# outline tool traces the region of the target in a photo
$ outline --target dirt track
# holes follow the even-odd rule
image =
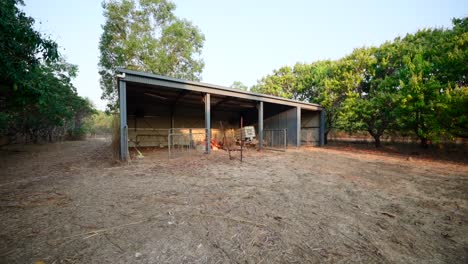
[[[287,152],[247,152],[247,161],[242,164],[237,160],[229,160],[226,153],[219,151],[212,155],[199,158],[183,158],[168,160],[164,152],[147,153],[145,159],[128,165],[114,164],[110,158],[109,142],[101,140],[80,141],[38,146],[17,146],[0,149],[0,263],[31,263],[37,261],[48,263],[347,263],[468,263],[468,166],[353,153],[327,149],[291,150]]]

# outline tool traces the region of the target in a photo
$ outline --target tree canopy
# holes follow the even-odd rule
[[[34,20],[19,9],[18,5],[24,5],[23,1],[17,0],[6,0],[0,2],[0,49],[0,101],[6,102],[0,105],[0,135],[5,135],[13,140],[22,138],[26,140],[30,139],[36,142],[41,138],[51,140],[62,137],[68,134],[73,137],[84,132],[80,126],[81,119],[93,112],[93,107],[89,101],[79,96],[71,81],[76,75],[78,70],[76,66],[68,63],[59,55],[57,42],[56,43],[33,28]]]
[[[204,63],[200,57],[204,42],[204,36],[197,27],[187,20],[178,18],[174,15],[175,4],[167,0],[109,0],[103,2],[105,22],[99,45],[100,52],[99,71],[101,78],[102,98],[109,101],[108,107],[115,110],[117,95],[114,74],[116,68],[120,67],[190,80],[200,81]]]
[[[262,78],[251,89],[255,91],[289,98],[322,104],[326,112],[326,133],[335,128],[349,132],[366,131],[375,139],[376,146],[380,146],[380,138],[385,132],[396,131],[403,135],[411,135],[419,138],[422,146],[427,146],[429,141],[437,141],[443,138],[468,137],[468,83],[467,79],[468,67],[468,18],[453,19],[453,27],[449,29],[441,28],[419,30],[415,33],[400,37],[376,47],[365,47],[356,49],[350,54],[338,60],[317,61],[309,64],[298,63],[292,67],[285,66]]]
[[[247,91],[249,90],[248,86],[239,81],[234,81],[232,85],[231,84],[230,88],[242,90]]]

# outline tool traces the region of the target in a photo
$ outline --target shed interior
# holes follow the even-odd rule
[[[124,160],[129,159],[129,147],[168,147],[170,157],[172,151],[187,149],[190,154],[193,148],[208,153],[213,149],[227,146],[232,144],[236,145],[241,137],[247,139],[247,130],[250,145],[259,148],[280,148],[285,149],[289,146],[314,145],[323,145],[324,117],[323,109],[318,105],[286,99],[269,95],[260,94],[209,84],[178,79],[142,72],[125,69],[117,69],[116,74],[119,94],[120,116],[120,158]],[[246,128],[243,135],[238,129],[242,126],[255,126],[255,133],[250,129]]]
[[[205,133],[205,94],[200,92],[148,84],[132,82],[127,82],[126,87],[127,116],[129,147],[137,146],[146,147],[158,146],[167,147],[169,141],[168,136],[171,131],[175,133],[189,129],[192,133],[201,135]],[[240,127],[241,117],[245,126],[253,125],[258,135],[258,101],[215,94],[211,94],[210,98],[211,116],[211,138],[221,142],[223,136],[221,132],[221,121],[224,128],[231,131]],[[296,107],[286,105],[270,103],[264,103],[263,109],[264,125],[264,130],[278,130],[286,129],[286,145],[291,146],[297,146],[297,131],[296,127],[298,115]],[[302,109],[299,114],[301,119],[301,144],[317,145],[319,141],[319,112]]]

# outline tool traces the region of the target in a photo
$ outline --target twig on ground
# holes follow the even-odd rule
[[[219,218],[232,221],[249,224],[252,225],[259,227],[267,227],[266,225],[259,223],[258,223],[244,219],[236,218],[229,217],[220,215],[202,214],[194,214],[193,217],[206,217]]]
[[[387,212],[381,212],[381,214],[392,218],[395,218],[396,216]]]
[[[62,240],[79,237],[82,236],[87,236],[82,239],[86,239],[100,234],[103,233],[113,230],[125,227],[127,226],[139,224],[144,222],[148,220],[144,220],[140,221],[124,224],[112,227],[101,229],[91,231],[83,233],[77,234],[71,236],[60,238],[53,240],[50,242]]]
[[[113,245],[120,250],[121,253],[123,253],[126,251],[122,249],[118,244],[114,242],[109,238],[107,234],[104,233],[103,236],[105,238]]]

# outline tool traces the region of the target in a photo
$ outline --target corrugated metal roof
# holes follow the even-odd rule
[[[135,71],[122,68],[117,68],[116,73],[125,73],[126,75],[122,80],[130,82],[142,83],[172,88],[203,92],[214,94],[237,97],[247,99],[285,105],[296,106],[310,110],[322,110],[320,105],[293,100],[280,97],[257,93],[235,89],[222,86],[199,82],[184,80],[139,71]]]

